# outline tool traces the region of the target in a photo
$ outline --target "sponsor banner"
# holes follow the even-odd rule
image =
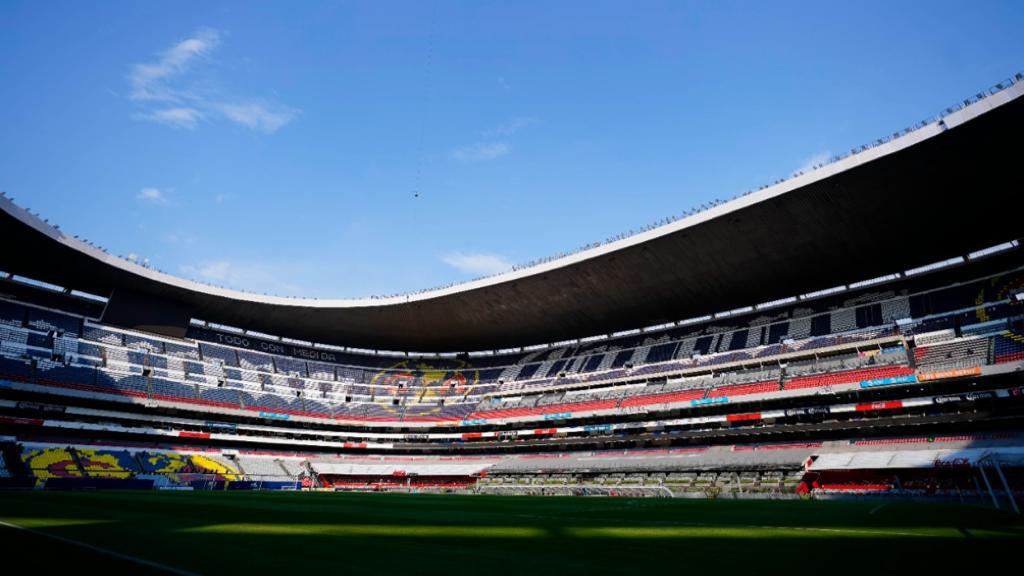
[[[897,409],[903,407],[903,401],[885,401],[881,402],[862,403],[856,405],[856,411],[869,411],[880,410]]]
[[[723,397],[710,398],[693,400],[691,402],[691,406],[699,406],[713,404],[719,404],[726,403],[729,401],[728,397],[723,396]]]
[[[784,411],[785,416],[799,416],[821,414],[827,414],[830,412],[830,408],[826,406],[816,406],[814,407],[792,409],[788,409]]]
[[[460,423],[465,426],[472,425],[484,425],[489,421],[485,419],[465,419]]]
[[[269,412],[262,412],[262,411],[258,413],[261,417],[275,419],[286,420],[290,419],[288,414],[284,414]]]
[[[761,420],[761,413],[748,413],[746,414],[735,414],[727,415],[727,421],[729,422],[752,421]]]
[[[505,431],[500,431],[495,433],[495,436],[500,439],[515,439],[518,435],[518,431],[514,430],[507,430]]]
[[[726,421],[726,417],[722,415],[717,415],[715,416],[707,416],[697,417],[681,418],[656,422],[662,426],[701,424],[705,424]]]
[[[582,428],[586,432],[608,432],[612,430],[612,424],[603,424],[601,425],[587,425]]]
[[[361,443],[343,442],[343,448],[348,448],[363,449],[367,448],[367,443]],[[390,447],[390,445],[379,445],[384,446]]]
[[[233,423],[227,423],[210,421],[206,421],[205,426],[210,428],[223,430],[236,431],[237,429],[237,425]]]
[[[24,409],[52,413],[63,413],[67,410],[65,406],[60,406],[47,404],[43,404],[31,402],[18,402],[16,406],[20,409]]]
[[[544,420],[559,419],[563,419],[570,418],[573,414],[570,412],[563,412],[559,413],[544,414]]]
[[[210,433],[197,432],[187,431],[180,431],[178,434],[179,437],[187,438],[210,439]]]
[[[860,382],[860,388],[866,388],[899,384],[912,383],[917,381],[917,377],[914,375],[906,375],[908,376],[903,376],[865,380]]]
[[[14,417],[0,416],[0,423],[18,425],[43,426],[43,419],[35,419]]]
[[[936,457],[933,462],[933,466],[936,468],[958,468],[967,469],[971,467],[972,459],[963,457],[956,457],[944,459],[940,457]]]
[[[919,374],[919,381],[928,381],[951,378],[970,376],[981,375],[981,367],[957,369],[943,371]]]
[[[552,435],[557,433],[557,428],[547,428],[545,429],[537,429],[533,430],[533,434],[538,436],[547,435]]]
[[[408,434],[404,436],[404,440],[410,442],[429,441],[429,434]]]
[[[462,437],[463,440],[478,439],[482,438],[483,434],[479,432],[475,432],[473,433],[463,433],[461,437]]]
[[[975,392],[934,397],[933,400],[935,404],[943,404],[959,402],[967,402],[995,398],[996,396],[995,392],[985,391],[980,392]]]
[[[187,331],[188,338],[229,346],[279,355],[289,356],[309,360],[336,363],[341,363],[341,355],[335,352],[299,346],[257,338],[246,335],[220,332],[192,326]]]

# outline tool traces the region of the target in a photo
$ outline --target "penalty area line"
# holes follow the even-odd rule
[[[76,546],[119,559],[142,565],[180,576],[200,576],[196,573],[187,571],[170,566],[107,549],[76,540],[34,529],[21,526],[1,520],[0,525],[10,528],[55,540],[64,543]]]

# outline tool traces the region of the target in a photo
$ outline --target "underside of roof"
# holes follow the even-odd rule
[[[390,299],[328,300],[268,297],[206,286],[151,270],[101,252],[27,214],[5,198],[0,203],[0,270],[117,300],[128,295],[144,309],[165,308],[194,318],[297,339],[349,347],[427,352],[488,350],[567,340],[690,318],[846,284],[928,264],[1022,237],[1020,198],[1024,185],[1020,142],[1024,120],[1022,83],[975,105],[969,114],[947,119],[847,159],[641,235],[532,268],[441,290]],[[115,213],[108,224],[118,225]]]

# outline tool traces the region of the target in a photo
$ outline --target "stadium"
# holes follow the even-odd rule
[[[805,566],[841,572],[872,568],[965,569],[984,557],[1009,558],[1024,529],[1024,264],[1019,134],[1024,128],[1024,76],[1018,74],[917,123],[784,179],[639,232],[481,279],[397,296],[345,299],[270,296],[204,284],[108,253],[0,194],[0,522],[8,567],[141,573],[285,573],[314,570],[432,573],[606,573],[630,570],[775,570]],[[852,546],[866,544],[872,556],[848,565]]]

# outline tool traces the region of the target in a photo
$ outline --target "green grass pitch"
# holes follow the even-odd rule
[[[1002,511],[968,506],[898,503],[803,501],[751,501],[312,493],[169,492],[0,492],[0,521],[193,573],[206,574],[520,574],[617,574],[752,573],[892,574],[901,569],[912,575],[993,568],[1015,574],[1024,545],[1024,519]],[[0,574],[160,574],[160,568],[0,525]]]

